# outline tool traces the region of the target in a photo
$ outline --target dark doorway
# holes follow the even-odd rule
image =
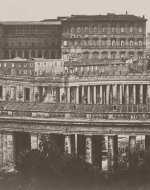
[[[50,134],[52,138],[53,141],[56,142],[56,143],[62,151],[63,153],[64,149],[64,135],[60,134]]]
[[[25,95],[24,93],[25,97],[25,101],[30,101],[30,88],[25,88]]]
[[[17,160],[19,155],[21,151],[25,150],[29,150],[29,151],[31,150],[31,146],[30,133],[26,132],[14,132],[15,146],[15,155],[16,161],[15,159],[16,166],[16,168],[18,164]]]
[[[92,155],[93,160],[93,164],[96,166],[99,166],[100,170],[102,169],[102,139],[100,135],[93,135],[92,138],[92,153],[93,157]]]
[[[84,135],[78,135],[77,146],[77,150],[78,148],[77,152],[77,156],[80,156],[78,157],[83,156],[85,159],[85,150],[86,144],[86,140]]]
[[[3,97],[3,88],[4,87],[0,86],[0,99],[4,98]]]

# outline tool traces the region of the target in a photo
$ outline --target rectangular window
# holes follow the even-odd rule
[[[106,46],[107,44],[107,40],[102,40],[102,46]]]
[[[40,67],[40,63],[37,63],[37,67]]]
[[[22,27],[18,27],[17,30],[17,35],[23,35],[23,28]]]
[[[12,63],[12,67],[14,67],[14,63]]]
[[[18,67],[21,67],[21,63],[18,63]]]
[[[46,67],[46,63],[43,63],[43,67]]]
[[[27,67],[27,63],[24,63],[24,67]]]
[[[16,35],[16,28],[15,27],[11,27],[11,35]]]
[[[37,33],[38,35],[42,35],[43,33],[43,28],[42,27],[38,27],[37,29]]]
[[[30,29],[30,33],[31,35],[35,35],[36,33],[36,27],[31,27]]]
[[[47,27],[45,28],[44,29],[44,34],[49,34],[49,28]]]
[[[5,29],[4,27],[4,35],[10,35],[10,30],[7,26]]]
[[[121,33],[124,33],[125,30],[124,27],[121,27]]]
[[[27,74],[27,70],[24,70],[24,74]]]
[[[38,75],[40,75],[40,70],[38,70]]]
[[[0,62],[0,66],[1,68],[1,64]]]
[[[32,68],[33,67],[33,63],[30,63],[30,67]]]
[[[29,35],[30,33],[30,28],[26,27],[24,29],[24,35]]]
[[[4,63],[4,67],[8,66],[6,65],[8,64]]]

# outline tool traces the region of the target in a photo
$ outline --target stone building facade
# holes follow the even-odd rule
[[[69,57],[74,58],[97,59],[124,59],[128,58],[143,59],[145,58],[146,44],[146,22],[147,20],[143,17],[139,17],[132,15],[117,15],[108,13],[108,15],[73,15],[69,17],[62,20],[63,33],[62,44],[62,51],[64,59],[69,59]]]
[[[56,59],[61,58],[61,22],[58,20],[54,20],[56,21],[44,22],[1,22],[0,28],[1,42],[0,44],[1,48],[1,55],[0,57],[6,59],[18,57],[25,58],[32,58],[30,57],[37,58],[45,58],[50,59],[48,58]]]

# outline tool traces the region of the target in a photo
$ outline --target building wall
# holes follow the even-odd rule
[[[146,44],[146,21],[118,21],[114,20],[110,21],[95,21],[91,22],[90,20],[85,22],[86,21],[79,21],[73,20],[72,22],[67,20],[62,22],[63,28],[62,51],[64,59],[69,59],[69,57],[75,57],[91,59],[92,58],[105,59],[119,59],[123,57],[128,58],[131,56],[135,58],[145,58]],[[120,32],[122,27],[124,28],[124,32]],[[131,26],[134,29],[131,33]],[[124,45],[120,45],[123,40]],[[141,31],[139,31],[141,27]]]

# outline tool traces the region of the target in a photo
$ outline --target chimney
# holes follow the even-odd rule
[[[143,15],[143,18],[145,18],[145,15]]]
[[[128,12],[126,10],[126,15],[128,15]]]

